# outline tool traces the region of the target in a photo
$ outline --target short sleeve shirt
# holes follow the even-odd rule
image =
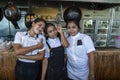
[[[48,38],[48,40],[47,41],[51,48],[53,48],[61,46],[61,43],[59,38],[57,37],[53,39],[52,38]],[[46,49],[45,57],[48,58],[50,57],[50,51],[48,45]]]
[[[32,37],[27,33],[29,32],[17,32],[15,36],[14,43],[15,44],[19,44],[23,47],[29,47],[35,45],[36,45],[40,42],[43,41],[44,47],[41,49],[37,49],[27,53],[26,55],[32,55],[39,54],[37,53],[46,49],[46,44],[45,37],[41,34],[37,35],[33,37]],[[19,58],[20,61],[27,62],[36,62],[34,60],[20,59]]]
[[[95,51],[94,45],[91,39],[88,35],[79,33],[78,34],[74,36],[70,36],[68,39],[69,44],[70,44],[68,48],[66,48],[66,52],[68,59],[67,70],[68,68],[68,74],[69,78],[76,80],[86,80],[88,75],[88,70],[89,72],[88,67],[88,55],[86,55],[93,51]]]

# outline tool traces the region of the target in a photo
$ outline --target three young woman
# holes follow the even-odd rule
[[[16,70],[15,68],[16,75],[16,79],[19,80],[36,80],[39,75],[40,77],[40,62],[37,61],[40,60],[44,59],[42,65],[42,75],[41,80],[66,80],[66,77],[64,77],[65,61],[64,48],[66,48],[65,50],[67,57],[67,68],[68,78],[71,80],[93,80],[94,78],[94,53],[95,49],[93,43],[91,39],[88,35],[80,33],[79,31],[80,29],[79,22],[77,22],[74,20],[69,21],[66,23],[66,27],[69,35],[70,36],[66,39],[63,32],[62,31],[62,27],[58,27],[56,28],[54,24],[48,23],[45,28],[45,21],[39,18],[36,18],[32,23],[32,25],[28,32],[17,32],[15,38],[14,45],[14,49],[16,54],[18,58],[16,65]],[[44,31],[46,37],[46,41],[42,33],[44,29]],[[45,54],[45,59],[44,56],[44,52]],[[45,51],[45,47],[47,47],[46,49]],[[46,44],[47,42],[47,46]]]

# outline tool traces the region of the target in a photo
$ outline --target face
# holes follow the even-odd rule
[[[69,22],[67,26],[67,30],[69,35],[74,36],[78,33],[79,29],[77,25],[73,22],[71,22],[73,21]]]
[[[33,27],[32,28],[35,34],[39,34],[42,33],[45,27],[45,23],[42,21],[35,23],[34,21],[32,24]]]
[[[47,33],[49,37],[54,39],[55,38],[57,37],[57,31],[56,27],[52,26],[49,26],[47,30]]]

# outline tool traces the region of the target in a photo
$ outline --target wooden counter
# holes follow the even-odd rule
[[[109,49],[100,49],[96,50],[95,55],[95,74],[96,80],[120,80],[120,49],[111,48]]]
[[[112,49],[97,49],[95,53],[95,77],[96,79],[94,80],[120,80],[120,49],[110,48]],[[0,51],[0,80],[15,80],[14,75],[14,70],[16,62],[16,58],[14,52],[12,51]]]
[[[0,80],[15,80],[14,73],[15,66],[16,62],[16,59],[15,55],[13,51],[0,51]]]

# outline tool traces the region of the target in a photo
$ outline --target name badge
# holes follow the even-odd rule
[[[77,45],[82,45],[82,40],[78,40],[77,43]]]

